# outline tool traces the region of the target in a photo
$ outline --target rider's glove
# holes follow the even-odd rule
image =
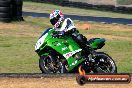
[[[65,32],[64,31],[60,31],[59,30],[58,35],[61,36],[65,35]]]
[[[72,35],[74,33],[79,33],[77,29],[76,31],[76,28],[72,28],[74,29],[69,30],[64,34],[68,35]]]
[[[53,32],[53,33],[52,37],[55,38],[59,38],[65,35],[65,32],[63,31],[57,31]]]

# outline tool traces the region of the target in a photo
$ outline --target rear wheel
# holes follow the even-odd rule
[[[103,52],[97,52],[97,58],[96,59],[97,63],[96,61],[97,66],[96,70],[93,72],[98,73],[117,73],[117,68],[115,63],[113,59],[107,54]]]
[[[46,74],[51,73],[65,73],[65,67],[61,61],[57,58],[51,54],[47,55],[45,55],[40,57],[39,62],[39,67],[43,74],[44,73],[48,73]]]

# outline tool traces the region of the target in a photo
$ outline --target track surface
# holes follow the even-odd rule
[[[0,78],[6,77],[9,78],[42,78],[40,77],[49,78],[56,78],[59,77],[57,78],[62,77],[75,77],[79,74],[48,74],[34,73],[0,73]]]
[[[117,18],[104,17],[100,17],[86,16],[85,16],[71,15],[65,15],[66,18],[70,18],[74,20],[87,21],[100,22],[112,24],[114,23],[115,24],[123,24],[132,25],[132,19]],[[23,16],[27,16],[40,17],[49,17],[49,14],[47,13],[43,13],[29,12],[23,12]]]
[[[81,87],[85,88],[131,88],[132,86],[132,82],[128,84],[121,84],[123,83],[115,84],[106,84],[102,83],[98,84],[86,84],[82,86],[79,86],[81,85],[77,84],[76,79],[77,74],[60,74],[52,75],[36,74],[0,74],[0,88],[83,88]]]
[[[82,86],[81,87],[78,83],[77,85],[76,79],[75,77],[73,78],[51,78],[53,79],[49,78],[1,78],[0,81],[0,88],[130,88],[132,87],[132,83],[126,84],[106,84],[102,83],[98,84],[86,84]]]
[[[78,73],[73,74],[69,73],[65,74],[49,74],[35,73],[0,73],[0,78],[6,77],[9,78],[43,78],[41,77],[48,78],[56,78],[63,77],[61,78],[65,77],[63,78],[71,77],[75,77],[79,75]],[[130,74],[128,73],[118,73],[121,74]],[[132,76],[132,74],[129,75]]]

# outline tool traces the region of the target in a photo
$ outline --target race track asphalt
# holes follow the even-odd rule
[[[85,85],[81,86],[77,83],[76,78],[79,75],[77,74],[45,74],[35,73],[37,74],[30,73],[26,74],[26,73],[21,74],[17,73],[1,73],[0,76],[0,88],[63,88],[61,87],[66,88],[83,88],[81,87],[86,88],[125,88],[123,87],[127,88],[131,88],[132,86],[132,82],[128,83],[107,83],[103,82],[99,83],[86,83]]]
[[[65,77],[76,77],[80,74],[78,73],[73,73],[59,74],[49,74],[35,73],[0,73],[0,78],[6,77],[9,78],[42,78],[40,77],[48,78],[52,78]],[[122,74],[126,74],[124,75],[129,74],[132,78],[132,73],[116,73],[120,75]]]
[[[132,25],[132,19],[118,18],[103,17],[98,17],[90,16],[86,16],[72,15],[65,15],[65,18],[71,18],[73,20],[87,21],[98,22],[112,24],[119,24]],[[48,18],[49,16],[49,14],[47,13],[43,13],[29,12],[23,12],[23,16],[27,16],[38,17],[44,17]]]

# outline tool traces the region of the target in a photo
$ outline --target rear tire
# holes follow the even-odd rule
[[[98,57],[100,60],[100,58],[104,60],[104,62],[100,62],[103,63],[100,65],[98,65],[99,70],[100,68],[106,72],[103,73],[117,73],[117,67],[114,60],[107,54],[103,52],[97,52],[98,56],[97,59],[98,61]],[[106,69],[105,70],[106,66],[107,64],[109,67]],[[100,73],[98,71],[94,73]],[[102,64],[104,64],[106,65],[102,65]],[[100,64],[101,63],[99,63],[99,64]],[[109,66],[109,65],[110,65],[111,66]],[[108,70],[109,70],[109,71],[108,72]]]
[[[11,2],[10,0],[0,0],[0,6],[2,7],[6,7],[10,6]]]
[[[11,12],[11,7],[0,7],[0,12],[6,13]]]
[[[7,18],[11,17],[10,13],[0,13],[0,18]]]

